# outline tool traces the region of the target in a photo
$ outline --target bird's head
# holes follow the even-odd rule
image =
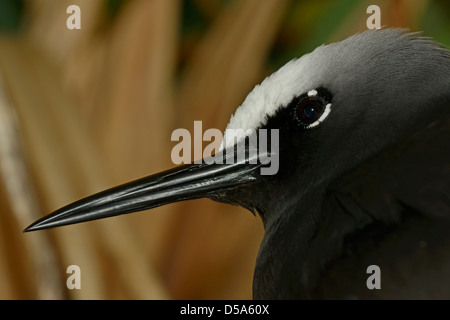
[[[275,174],[263,174],[261,162],[242,161],[232,164],[194,164],[186,165],[108,190],[71,204],[36,222],[25,230],[29,231],[75,223],[143,210],[177,201],[206,197],[216,200],[241,205],[253,211],[259,211],[265,223],[288,206],[294,206],[304,194],[318,186],[325,184],[343,172],[352,168],[424,123],[442,107],[444,99],[449,99],[450,77],[447,69],[440,66],[449,64],[449,52],[428,39],[396,29],[384,29],[375,31],[367,31],[350,37],[343,41],[321,46],[310,53],[289,62],[254,88],[231,118],[223,142],[223,146],[233,147],[234,143],[247,139],[246,129],[268,129],[268,151],[259,150],[252,160],[259,160],[263,155],[276,154],[279,163]],[[278,138],[272,133],[271,129],[278,129]],[[241,129],[234,133],[229,129]]]
[[[450,61],[449,51],[417,33],[408,33],[399,29],[383,29],[363,32],[350,37],[343,41],[321,46],[310,53],[289,62],[254,88],[231,118],[226,129],[241,129],[236,137],[232,134],[225,134],[224,141],[235,141],[246,138],[242,133],[249,129],[279,129],[279,135],[279,172],[275,175],[259,176],[259,183],[232,190],[226,190],[222,199],[232,199],[244,206],[257,209],[262,215],[264,221],[284,212],[289,211],[303,195],[321,185],[325,186],[344,172],[350,170],[390,145],[424,125],[448,108],[450,77],[448,66]]]

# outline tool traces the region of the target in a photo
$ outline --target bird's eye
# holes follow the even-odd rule
[[[293,115],[297,120],[299,125],[306,129],[309,129],[317,126],[325,120],[330,113],[331,109],[331,101],[332,97],[328,90],[321,88],[309,91],[301,96],[296,98],[291,102]]]
[[[296,108],[296,114],[297,118],[303,125],[308,126],[316,122],[322,115],[324,113],[325,107],[322,101],[318,99],[314,98],[307,97],[299,102]]]

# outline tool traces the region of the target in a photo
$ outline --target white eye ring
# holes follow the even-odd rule
[[[322,122],[325,120],[325,119],[329,114],[330,113],[332,104],[330,103],[328,103],[325,108],[325,110],[318,120],[310,124],[305,127],[307,129],[313,128],[317,126]],[[308,92],[308,97],[309,95],[309,93],[312,91]],[[314,91],[316,90],[311,90]],[[317,94],[317,91],[316,92]]]
[[[318,94],[317,90],[311,90],[307,92],[308,97],[317,96]]]

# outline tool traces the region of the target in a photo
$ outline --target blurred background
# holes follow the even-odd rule
[[[450,2],[445,0],[387,0],[383,1],[337,0],[313,1],[259,0],[0,0],[0,299],[251,299],[253,269],[263,229],[260,219],[240,208],[203,200],[174,204],[144,212],[44,231],[23,234],[22,230],[36,219],[66,204],[101,190],[171,167],[172,131],[177,128],[185,128],[192,132],[194,120],[203,120],[203,128],[225,128],[230,116],[256,84],[292,58],[300,56],[323,43],[341,40],[354,33],[366,30],[367,7],[374,3],[381,8],[381,25],[409,28],[450,46]],[[78,265],[81,270],[81,290],[69,290],[66,286],[68,265]],[[74,4],[81,8],[81,30],[68,30],[66,8]]]

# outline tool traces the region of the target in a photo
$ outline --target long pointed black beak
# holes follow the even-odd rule
[[[179,201],[207,197],[221,191],[255,181],[258,174],[254,172],[262,165],[257,161],[258,155],[254,154],[232,164],[226,164],[227,153],[225,151],[222,165],[207,159],[200,164],[188,164],[131,182],[93,195],[70,204],[36,221],[23,231],[27,232],[72,224],[140,211]]]

